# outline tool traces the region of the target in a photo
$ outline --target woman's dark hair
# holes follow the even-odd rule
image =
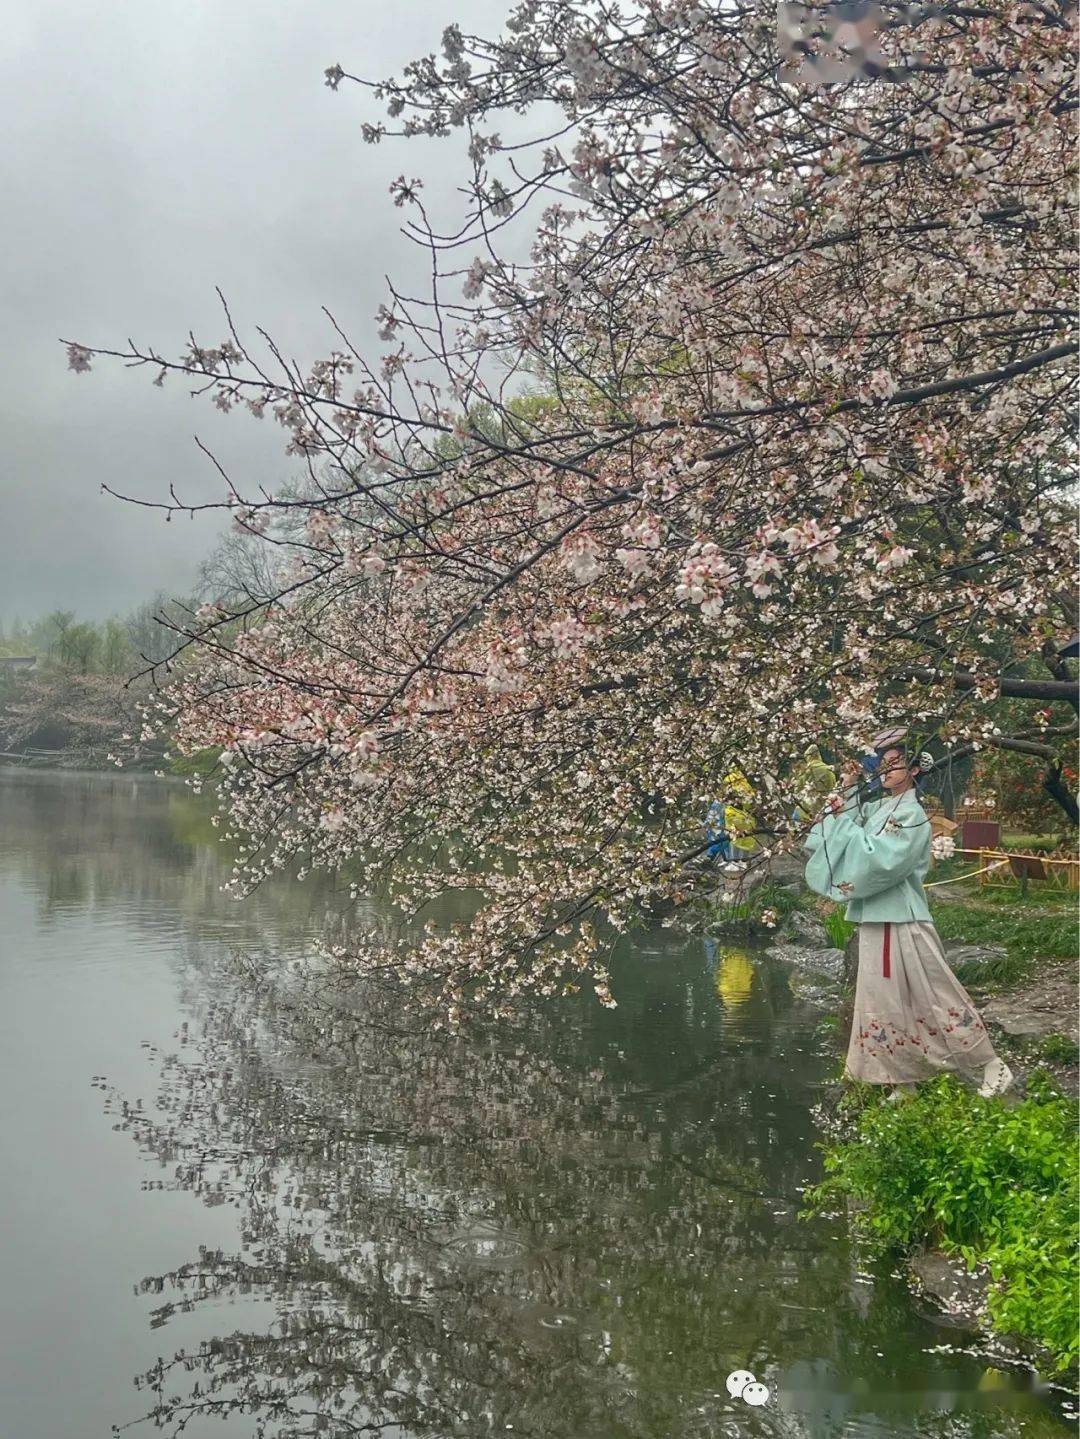
[[[887,753],[894,752],[898,753],[905,764],[910,766],[913,761],[904,740],[889,742],[875,749],[875,753],[879,760],[883,761]]]
[[[910,771],[917,771],[912,776],[916,793],[921,796],[924,791],[927,781],[927,775],[922,772],[920,765],[921,751],[912,749],[903,739],[895,742],[890,742],[875,749],[875,753],[882,762],[887,753],[896,752]]]
[[[895,742],[890,742],[877,747],[874,752],[882,760],[887,752],[896,751],[910,768],[919,767],[924,753],[925,748],[922,743],[902,739]]]

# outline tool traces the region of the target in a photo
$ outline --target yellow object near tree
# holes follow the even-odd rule
[[[835,790],[838,782],[835,772],[824,761],[816,744],[812,744],[804,751],[803,760],[794,770],[793,779],[798,800],[797,819],[808,822],[817,816],[827,795]]]
[[[731,838],[732,849],[744,856],[755,853],[759,847],[755,834],[757,827],[757,821],[749,809],[727,803],[724,808],[723,827]],[[753,800],[754,792],[745,775],[736,768],[725,776],[725,782],[729,790],[733,790],[742,800]]]

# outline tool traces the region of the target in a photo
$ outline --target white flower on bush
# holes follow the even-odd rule
[[[547,519],[560,512],[565,507],[565,502],[560,494],[556,484],[552,482],[542,483],[537,487],[536,498],[537,513],[540,518]]]
[[[336,516],[324,510],[314,510],[309,514],[306,524],[307,536],[311,543],[317,545],[329,539],[336,524]]]
[[[463,296],[468,299],[475,299],[480,295],[482,287],[490,271],[488,264],[480,257],[476,257],[472,262],[462,289]]]
[[[364,767],[372,764],[379,750],[378,738],[372,730],[364,730],[352,739],[350,747],[350,761],[356,767]]]
[[[888,399],[897,391],[897,385],[895,380],[885,369],[878,369],[873,372],[863,387],[863,393],[867,398]]]
[[[520,675],[513,672],[502,655],[492,655],[488,659],[483,675],[482,682],[489,691],[496,693],[513,693],[523,688],[524,682]]]
[[[623,538],[635,545],[648,549],[658,549],[662,542],[662,521],[658,516],[645,512],[624,525],[622,529]]]
[[[651,425],[659,424],[663,418],[663,399],[661,395],[656,393],[636,397],[631,403],[630,408],[636,419],[643,424]]]
[[[940,835],[933,838],[931,842],[931,852],[934,858],[939,861],[950,859],[955,855],[956,845],[952,835]]]
[[[766,927],[773,928],[778,924],[778,916],[775,910],[771,908],[765,908],[761,914],[761,921]]]
[[[387,566],[386,562],[379,554],[372,552],[364,553],[355,549],[349,549],[346,555],[345,564],[345,571],[349,574],[358,574],[370,579],[385,570]]]
[[[242,532],[246,530],[261,534],[266,533],[270,520],[270,515],[264,510],[249,509],[240,509],[234,519],[234,528],[238,531]]]
[[[657,516],[646,513],[623,525],[622,534],[630,546],[616,550],[615,558],[626,570],[630,576],[636,578],[648,570],[650,557],[648,552],[658,550],[662,543],[662,522]]]
[[[420,599],[428,589],[433,580],[429,571],[410,566],[401,566],[400,571],[403,589],[403,598],[407,604],[411,603]]]
[[[68,343],[67,351],[68,367],[77,373],[88,371],[91,367],[91,351],[86,347],[78,343]]]
[[[835,566],[839,558],[839,550],[834,540],[840,533],[840,525],[823,526],[815,517],[808,517],[798,524],[782,528],[775,523],[766,524],[761,531],[761,537],[767,544],[777,540],[784,542],[793,557],[807,555],[810,561],[823,569]]]

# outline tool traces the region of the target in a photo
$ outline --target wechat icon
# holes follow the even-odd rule
[[[767,1386],[757,1381],[751,1372],[741,1369],[730,1372],[726,1381],[728,1392],[734,1397],[740,1397],[747,1403],[754,1406],[764,1405],[768,1399],[770,1391]]]

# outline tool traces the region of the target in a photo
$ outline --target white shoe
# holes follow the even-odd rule
[[[983,1097],[991,1097],[1004,1093],[1014,1084],[1014,1075],[1005,1062],[999,1058],[995,1058],[988,1063],[984,1071],[983,1080],[977,1091]]]

